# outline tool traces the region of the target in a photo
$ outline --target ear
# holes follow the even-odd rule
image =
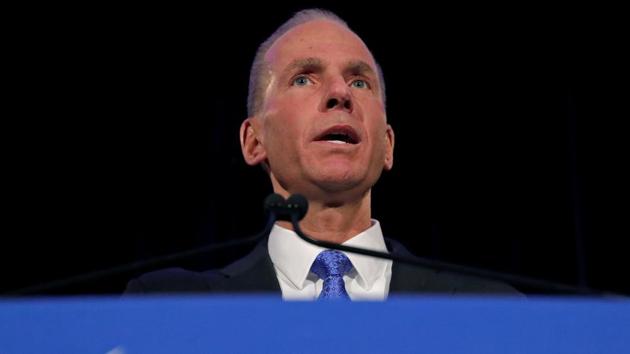
[[[394,154],[393,156],[394,151],[395,135],[392,127],[388,123],[386,130],[386,137],[385,135],[386,143],[386,149],[384,163],[384,168],[387,172],[392,169],[394,160]]]
[[[248,117],[242,124],[240,130],[240,140],[242,153],[247,164],[253,166],[265,161],[267,155],[262,141],[261,134],[260,123],[258,119],[254,117]]]

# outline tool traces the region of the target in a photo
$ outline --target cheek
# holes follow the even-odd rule
[[[373,135],[374,139],[373,144],[373,159],[372,159],[374,163],[381,163],[385,158],[389,148],[389,141],[387,135],[386,125],[384,123],[383,126],[375,130]]]
[[[280,157],[290,155],[292,151],[296,150],[301,139],[299,126],[294,122],[287,119],[280,119],[276,116],[269,120],[265,127],[265,144],[268,150],[272,151]]]
[[[371,130],[372,132],[372,136],[374,137],[374,141],[375,145],[382,146],[384,146],[385,143],[387,138],[387,125],[384,119],[379,117],[375,119],[375,121],[374,125]]]
[[[299,103],[286,97],[281,97],[269,103],[267,113],[264,118],[264,123],[267,139],[277,140],[287,144],[296,145],[303,137],[303,132],[306,108],[303,102]]]

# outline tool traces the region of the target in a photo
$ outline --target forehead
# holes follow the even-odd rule
[[[345,63],[355,61],[362,61],[369,64],[374,72],[376,68],[375,62],[369,50],[362,40],[353,32],[344,26],[333,21],[325,20],[315,20],[296,26],[277,39],[265,55],[265,60],[270,66],[272,72],[278,72],[285,68],[297,59],[308,58],[318,58],[327,63]]]

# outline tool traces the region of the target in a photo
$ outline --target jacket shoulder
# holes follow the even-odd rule
[[[454,272],[441,270],[427,266],[416,266],[395,262],[392,269],[392,278],[390,287],[390,291],[395,292],[414,292],[448,294],[477,294],[510,295],[523,296],[523,294],[509,284],[491,279]],[[419,258],[412,254],[400,243],[391,239],[387,239],[388,248],[392,254],[414,258]]]
[[[129,281],[125,290],[124,294],[166,293],[171,292],[181,293],[184,292],[196,292],[211,291],[216,283],[221,281],[224,277],[217,271],[213,270],[202,272],[196,272],[179,268],[169,268],[151,272],[142,275]]]
[[[144,274],[130,281],[124,293],[129,294],[164,293],[209,292],[255,292],[280,291],[278,283],[273,266],[267,252],[266,240],[258,244],[250,253],[221,269],[214,269],[201,272],[197,272],[179,268],[169,268]]]

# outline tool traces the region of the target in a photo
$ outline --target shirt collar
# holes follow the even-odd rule
[[[319,253],[325,249],[302,240],[293,231],[274,224],[269,237],[268,245],[269,255],[277,270],[282,273],[295,288],[300,290],[304,288],[312,264]],[[367,256],[344,252],[348,257],[357,273],[357,284],[363,288],[369,290],[383,271],[389,261]],[[344,245],[369,249],[377,251],[387,252],[380,224],[377,220],[372,220],[372,226],[342,244]]]

